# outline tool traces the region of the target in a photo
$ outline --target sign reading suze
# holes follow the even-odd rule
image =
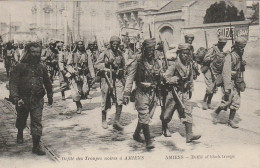
[[[249,34],[248,27],[236,27],[232,26],[230,27],[222,27],[217,29],[217,35],[219,36],[223,36],[230,40],[231,40],[233,36],[234,39],[240,36],[244,36],[244,37],[248,38],[248,32]]]

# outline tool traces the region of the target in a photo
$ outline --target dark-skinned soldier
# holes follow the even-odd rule
[[[115,117],[113,125],[114,128],[118,130],[122,130],[123,126],[119,123],[120,117],[122,110],[123,100],[123,96],[125,81],[124,72],[125,74],[125,62],[124,58],[122,54],[119,50],[119,45],[121,41],[119,37],[113,35],[110,39],[110,49],[106,49],[103,53],[101,53],[96,63],[96,67],[98,70],[101,76],[101,82],[102,104],[101,102],[102,110],[102,126],[105,130],[106,129],[108,128],[106,118],[107,112],[111,107],[113,102],[116,103],[116,110]],[[108,87],[113,87],[111,88]]]
[[[217,90],[218,80],[222,72],[222,67],[225,55],[224,51],[223,53],[223,48],[224,48],[227,42],[227,39],[224,37],[220,36],[217,44],[213,45],[213,47],[209,49],[203,60],[203,61],[201,69],[203,74],[204,74],[204,78],[206,86],[206,93],[204,97],[203,110],[212,109],[211,105],[211,101],[213,97],[214,93],[216,93]]]
[[[233,128],[238,128],[239,126],[233,121],[236,113],[240,106],[241,102],[241,97],[240,99],[241,92],[244,92],[246,86],[244,81],[243,72],[245,71],[245,67],[246,63],[243,59],[242,57],[244,53],[244,49],[247,43],[247,39],[243,37],[239,37],[235,40],[235,44],[232,47],[232,51],[226,55],[224,62],[222,73],[222,79],[223,83],[222,88],[224,95],[222,98],[221,104],[219,106],[215,111],[213,114],[214,114],[213,122],[216,123],[218,122],[217,115],[222,111],[220,110],[225,110],[230,109],[230,113],[228,123],[228,125],[232,127]]]
[[[169,85],[168,90],[168,94],[166,98],[166,106],[165,113],[163,113],[161,117],[165,123],[167,129],[169,129],[167,125],[171,120],[175,110],[177,110],[179,117],[181,121],[185,126],[186,134],[186,142],[188,143],[201,137],[200,135],[194,135],[192,131],[192,125],[193,121],[192,116],[192,109],[191,104],[189,101],[189,93],[193,78],[192,67],[191,63],[189,59],[191,53],[190,48],[190,44],[184,43],[178,45],[177,58],[173,64],[167,69],[164,75],[163,75],[166,81]]]
[[[14,46],[12,42],[13,41],[10,41],[6,43],[6,46],[4,56],[4,64],[6,69],[7,77],[11,76],[10,75],[10,71],[11,72],[15,64],[15,59],[14,55],[15,53]]]
[[[87,54],[84,46],[84,42],[82,41],[78,41],[74,52],[69,55],[67,65],[67,71],[66,77],[70,78],[71,88],[72,98],[75,103],[76,103],[77,109],[77,113],[81,115],[82,109],[82,105],[80,101],[83,98],[87,98],[87,97],[89,93],[89,83],[88,79],[90,78],[94,78],[95,74],[93,64],[91,59]]]
[[[69,87],[69,82],[67,77],[65,76],[67,72],[67,67],[66,69],[68,59],[69,51],[68,53],[67,47],[63,42],[59,42],[57,45],[58,52],[58,61],[59,71],[59,75],[60,89],[62,97],[62,100],[65,100],[65,92]]]
[[[139,142],[144,142],[140,134],[142,129],[144,135],[147,149],[151,149],[154,148],[150,135],[150,131],[149,126],[157,104],[158,92],[158,77],[160,77],[160,73],[162,68],[162,64],[159,59],[155,56],[155,51],[156,41],[153,37],[152,39],[148,39],[144,40],[143,45],[142,51],[129,66],[128,71],[128,75],[126,79],[126,83],[124,93],[124,101],[126,105],[129,101],[134,80],[136,84],[135,106],[138,113],[138,123],[135,131],[133,135],[133,139]]]
[[[17,143],[23,143],[23,130],[26,126],[26,122],[29,114],[31,119],[31,133],[33,140],[33,147],[32,152],[38,155],[45,155],[45,152],[41,149],[40,144],[40,139],[42,135],[42,122],[41,124],[42,117],[42,113],[44,102],[44,96],[47,90],[47,96],[49,105],[53,104],[53,96],[52,85],[46,67],[40,63],[41,55],[41,46],[37,43],[32,42],[27,44],[25,48],[25,53],[26,53],[20,63],[17,64],[11,75],[10,84],[10,94],[13,99],[16,106],[17,115],[16,126],[18,130],[17,139]]]
[[[52,82],[54,81],[54,77],[56,72],[58,69],[58,51],[56,47],[56,45],[57,43],[52,41],[52,42],[49,43],[49,49],[48,47],[45,53],[42,53],[42,58],[47,67],[50,78]]]

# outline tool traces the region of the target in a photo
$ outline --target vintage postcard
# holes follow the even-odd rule
[[[117,167],[156,168],[161,167],[204,168],[260,168],[260,158],[260,103],[260,88],[259,1],[242,0],[117,0],[3,0],[0,3],[0,168],[60,167],[65,168],[100,167],[104,168]]]

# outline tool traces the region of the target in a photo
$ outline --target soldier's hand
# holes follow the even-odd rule
[[[246,61],[244,59],[241,64],[243,65],[241,66],[245,66],[246,65]]]
[[[68,71],[65,75],[66,78],[70,78],[71,76],[71,75]]]
[[[53,99],[54,98],[50,97],[48,99],[48,104],[50,107],[53,103]]]
[[[23,104],[24,106],[24,102],[21,98],[20,100],[15,100],[15,102],[16,102],[18,107],[22,106]]]
[[[130,98],[129,96],[124,96],[123,101],[124,106],[125,105],[129,104]]]

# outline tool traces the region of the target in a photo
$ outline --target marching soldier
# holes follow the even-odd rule
[[[138,123],[135,131],[133,137],[133,139],[139,142],[143,142],[144,141],[140,135],[141,130],[143,130],[144,135],[147,149],[151,149],[154,148],[150,135],[149,125],[157,104],[157,98],[158,94],[155,92],[158,92],[158,77],[160,76],[160,72],[162,67],[162,64],[159,59],[156,58],[155,54],[155,50],[156,42],[154,38],[144,40],[143,45],[142,51],[141,55],[137,56],[130,66],[129,69],[124,92],[124,101],[126,105],[129,101],[131,92],[134,80],[135,80],[137,89],[136,90],[136,96],[135,105],[138,112]]]
[[[194,40],[194,35],[192,34],[188,34],[186,35],[185,36],[185,43],[189,44],[190,46],[190,53],[191,51],[190,55],[189,60],[190,61],[192,66],[193,80],[196,80],[197,78],[200,74],[197,62],[196,61],[194,55],[194,48],[192,44]],[[189,98],[193,97],[192,96],[192,91],[194,90],[194,86],[193,88],[194,84],[192,80],[192,86],[190,91],[189,92]]]
[[[121,113],[122,112],[123,98],[123,94],[125,81],[124,76],[125,61],[123,56],[121,52],[120,52],[118,48],[120,43],[120,38],[116,36],[112,36],[110,39],[110,49],[105,50],[103,53],[101,53],[96,63],[96,66],[99,71],[101,75],[101,82],[102,104],[101,102],[102,110],[102,126],[105,130],[106,129],[108,128],[106,119],[107,111],[107,110],[111,108],[112,103],[115,102],[116,104],[116,110],[114,122],[113,127],[118,130],[122,130],[123,128],[119,122]]]
[[[31,133],[33,140],[33,147],[32,152],[38,155],[45,155],[45,152],[41,148],[39,143],[42,133],[42,122],[41,124],[42,116],[42,110],[43,110],[45,90],[47,91],[47,96],[49,105],[53,104],[53,95],[52,86],[51,82],[49,78],[47,69],[40,63],[41,50],[41,46],[37,43],[33,43],[26,44],[25,52],[26,54],[21,61],[21,63],[18,63],[11,75],[10,82],[10,94],[13,99],[16,106],[17,114],[16,127],[18,130],[17,139],[17,143],[23,143],[23,130],[26,126],[26,122],[30,112],[31,124]]]
[[[67,67],[66,69],[68,58],[69,53],[66,46],[62,44],[64,43],[63,42],[59,42],[57,47],[58,49],[58,58],[59,62],[58,60],[59,70],[59,75],[60,89],[62,97],[62,101],[63,100],[67,99],[65,97],[65,92],[68,88],[69,86],[69,82],[67,77],[65,76],[67,72]]]
[[[191,55],[190,48],[190,44],[185,43],[179,44],[178,48],[177,57],[176,61],[167,69],[164,75],[163,75],[166,81],[169,85],[168,92],[166,99],[166,107],[165,112],[161,114],[162,121],[164,122],[165,132],[168,135],[168,124],[171,120],[176,109],[182,122],[185,126],[186,134],[186,142],[188,143],[201,137],[200,135],[194,135],[192,131],[192,109],[191,105],[189,101],[189,93],[193,78],[192,67],[191,63],[189,61],[190,53]]]
[[[58,72],[58,50],[56,48],[56,43],[53,42],[49,43],[49,48],[47,48],[46,52],[41,54],[45,54],[41,56],[44,58],[42,58],[45,63],[47,67],[50,78],[52,82],[54,81],[54,77],[56,73],[57,70]]]
[[[12,41],[9,41],[6,45],[6,47],[4,55],[4,64],[6,69],[7,77],[11,76],[10,75],[10,71],[11,72],[15,64],[15,59],[14,54],[15,52],[14,47]]]
[[[222,77],[223,83],[222,89],[224,92],[220,106],[215,110],[214,115],[214,123],[218,123],[217,115],[222,111],[220,110],[225,110],[230,109],[230,113],[228,123],[228,125],[232,127],[233,128],[237,128],[239,127],[233,120],[235,116],[237,110],[239,109],[240,105],[240,96],[241,92],[244,92],[246,86],[244,81],[243,72],[245,71],[245,67],[246,63],[243,59],[242,57],[244,53],[244,49],[247,43],[247,42],[246,38],[242,37],[238,37],[235,41],[235,43],[232,47],[232,51],[226,55],[224,62],[222,73]]]
[[[94,68],[93,65],[92,60],[87,54],[84,46],[84,42],[82,41],[78,41],[77,44],[75,51],[68,57],[67,67],[67,71],[68,71],[66,75],[70,80],[71,85],[72,97],[73,101],[76,103],[77,109],[77,113],[81,115],[82,109],[82,105],[80,101],[82,98],[86,98],[88,96],[89,92],[89,87],[90,79],[93,79],[95,76]]]
[[[213,47],[209,49],[203,60],[201,70],[204,75],[204,78],[206,86],[206,93],[204,97],[203,110],[212,109],[211,105],[211,101],[214,93],[216,93],[217,90],[217,86],[219,82],[218,80],[220,79],[222,71],[223,66],[223,62],[226,54],[223,52],[223,48],[224,48],[227,42],[227,39],[224,37],[220,36],[217,44],[213,45]]]
[[[99,52],[97,48],[95,47],[97,46],[96,41],[90,41],[88,44],[88,50],[86,51],[88,56],[91,57],[93,64],[95,64],[100,53]]]

